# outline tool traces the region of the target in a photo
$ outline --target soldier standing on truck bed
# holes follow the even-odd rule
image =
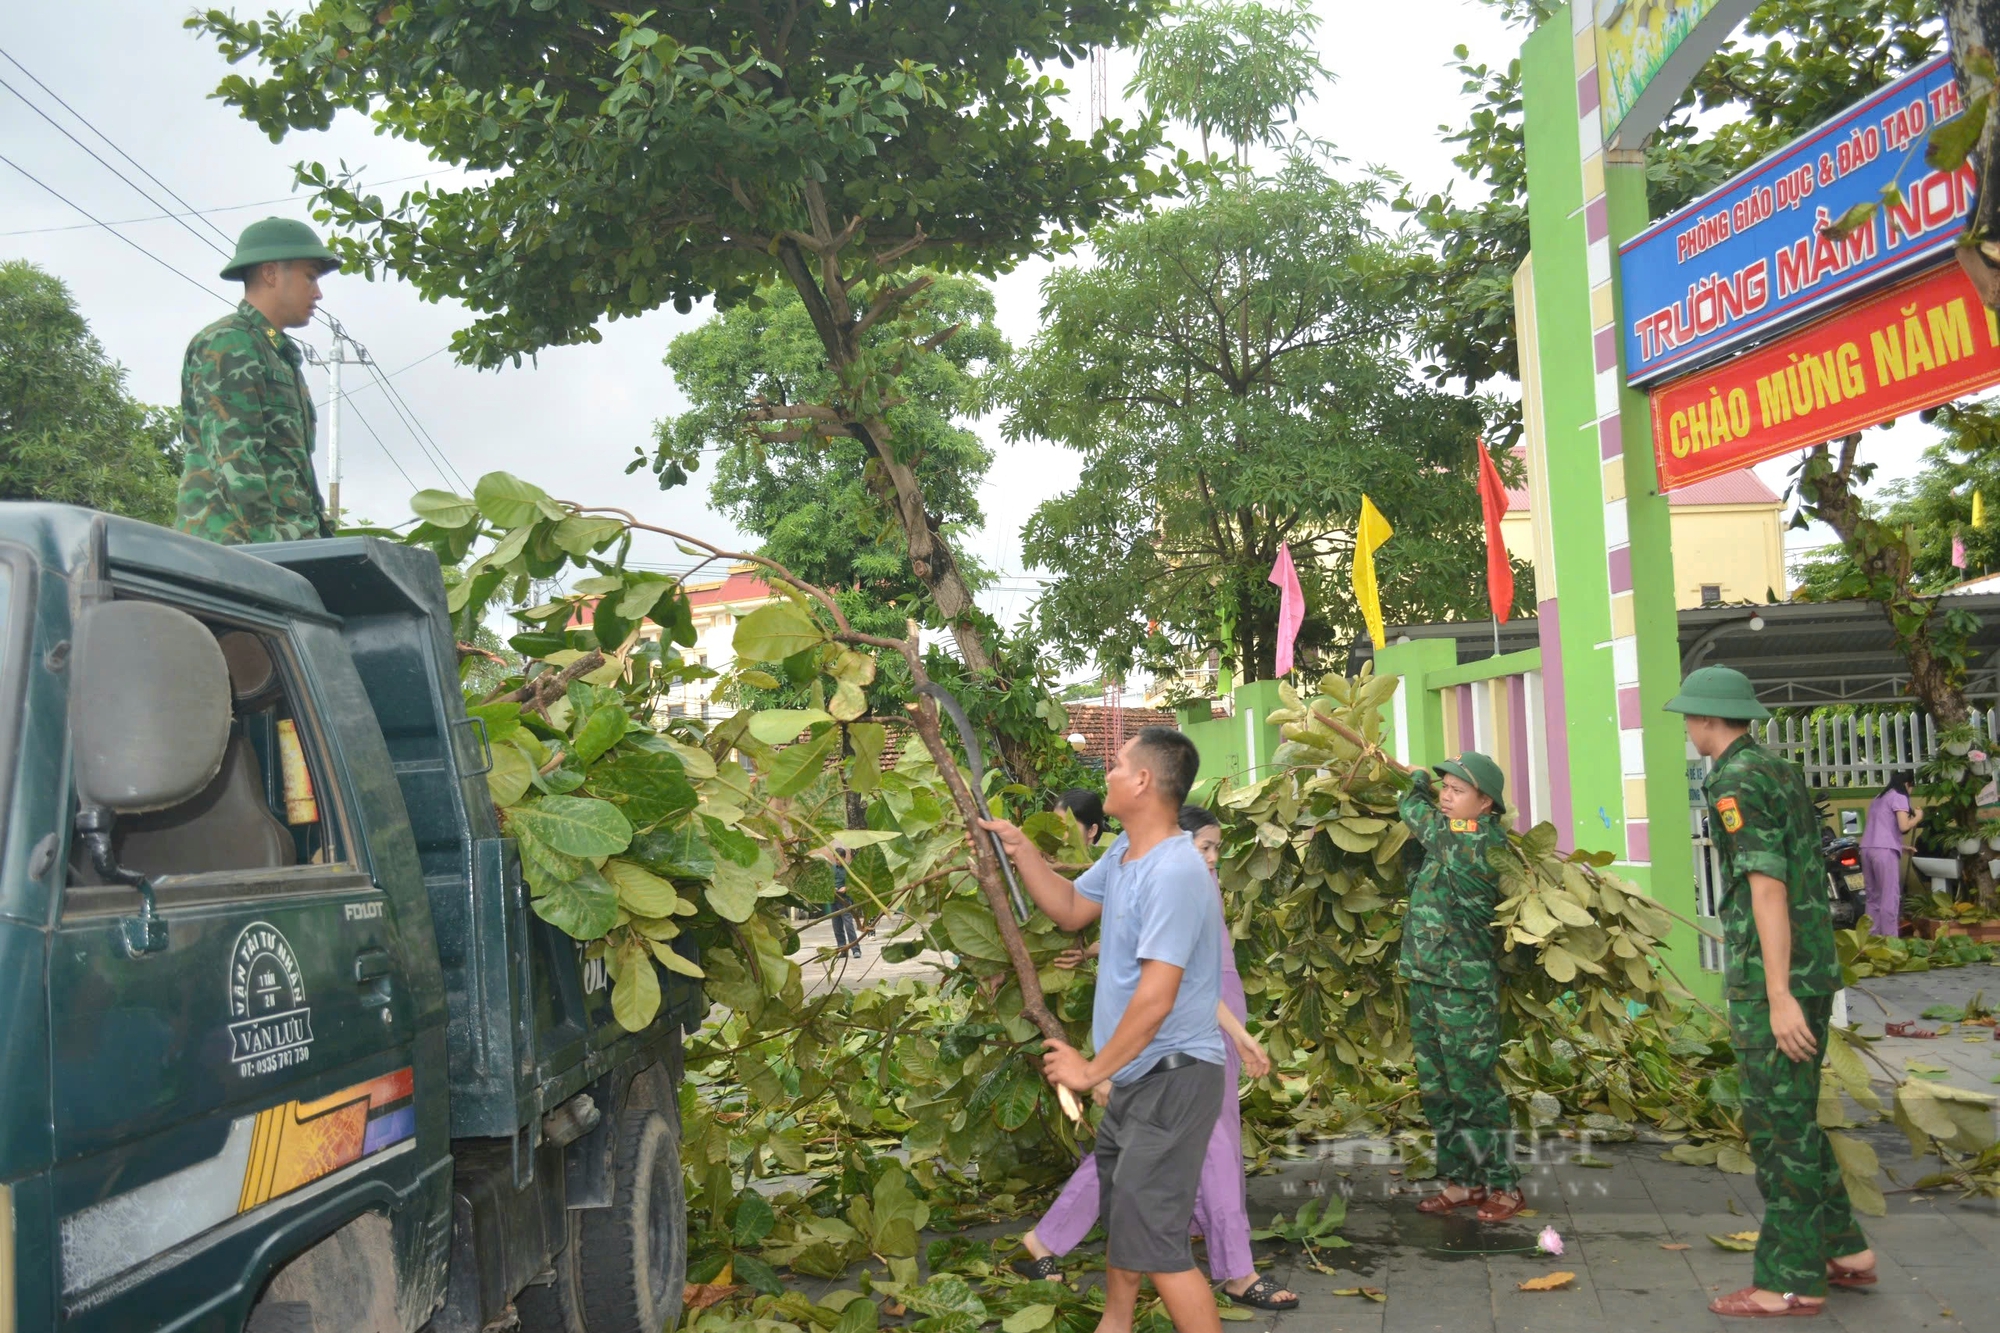
[[[182,531],[223,544],[281,541],[333,535],[318,489],[312,461],[316,415],[301,372],[302,348],[283,331],[308,324],[320,298],[319,277],[338,267],[338,261],[306,224],[274,217],[247,226],[221,277],[244,283],[244,297],[233,312],[200,331],[187,347],[182,370],[184,469],[179,490],[176,526]]]

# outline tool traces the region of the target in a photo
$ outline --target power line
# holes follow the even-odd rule
[[[162,213],[114,221],[109,226],[134,225],[174,219],[185,216],[200,217],[297,201],[298,196],[294,194],[244,203],[194,210],[186,214]],[[100,224],[84,223],[0,231],[0,238],[52,234],[93,229]],[[420,172],[376,182],[353,182],[353,188],[376,188],[429,177],[440,173]]]
[[[228,305],[234,305],[228,297],[207,287],[203,282],[187,274],[134,240],[98,219],[87,210],[32,174],[11,159],[0,154],[0,162],[5,164],[36,185],[146,257],[204,293]]]
[[[168,194],[180,206],[200,217],[199,210],[193,210],[193,206],[183,199],[162,181],[114,142],[85,117],[68,104],[63,98],[41,80],[30,70],[3,48],[0,48],[0,56],[3,56],[39,88],[79,122],[87,128],[121,157],[130,163],[156,185]],[[225,244],[230,243],[230,238],[204,219],[204,223],[221,238]],[[38,110],[38,114],[44,114],[44,118],[47,119],[46,115]],[[17,91],[16,96],[21,96]],[[229,251],[223,251],[226,255]]]
[[[352,402],[351,394],[343,393],[342,397],[346,400],[350,409],[375,441],[382,452],[403,478],[413,494],[420,489],[394,454],[383,441],[372,425]]]
[[[463,492],[469,493],[473,488],[459,472],[398,390],[371,360],[367,364],[371,375],[388,397],[392,407],[404,421],[421,448],[440,465],[440,473],[454,479]]]

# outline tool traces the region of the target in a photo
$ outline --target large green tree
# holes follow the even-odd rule
[[[1203,159],[1210,157],[1209,136],[1218,133],[1230,143],[1237,166],[1245,165],[1251,145],[1271,140],[1282,121],[1295,119],[1298,103],[1312,98],[1319,83],[1331,77],[1315,55],[1314,40],[1320,22],[1308,0],[1266,5],[1256,0],[1192,0],[1176,7],[1168,21],[1148,34],[1142,46],[1137,71],[1127,90],[1156,110],[1199,131]]]
[[[1412,375],[1403,344],[1417,309],[1400,280],[1410,256],[1371,220],[1382,198],[1377,181],[1342,182],[1318,158],[1296,155],[1274,176],[1232,172],[1198,186],[1188,203],[1099,233],[1092,265],[1058,271],[1045,284],[1044,328],[1003,381],[1008,437],[1054,440],[1083,456],[1078,486],[1039,507],[1026,532],[1025,556],[1056,575],[1038,609],[1038,631],[1070,661],[1169,669],[1188,655],[1216,651],[1248,680],[1271,673],[1280,595],[1267,579],[1282,543],[1290,545],[1308,606],[1300,644],[1305,661],[1354,640],[1362,623],[1349,591],[1352,532],[1365,492],[1398,529],[1377,559],[1384,605],[1391,620],[1435,620],[1481,614],[1485,596],[1475,459],[1482,404],[1423,384]]]
[[[690,471],[705,452],[716,456],[711,498],[739,527],[760,539],[760,553],[835,594],[852,624],[862,632],[900,638],[909,619],[938,623],[937,605],[911,568],[904,532],[867,484],[868,457],[862,444],[848,434],[822,431],[814,421],[774,424],[751,419],[753,409],[826,401],[834,378],[805,306],[794,292],[781,291],[768,301],[735,306],[673,341],[665,359],[691,408],[657,427],[659,456]],[[936,354],[915,357],[896,379],[895,403],[885,408],[885,420],[909,455],[934,517],[948,541],[983,525],[977,494],[993,454],[963,422],[982,410],[988,375],[1010,352],[995,324],[993,294],[976,279],[943,276],[926,292],[912,318],[928,321],[932,335],[955,329]],[[877,711],[900,698],[907,681],[889,664],[870,693]],[[977,591],[985,572],[967,561],[968,584]]]
[[[772,1],[628,12],[599,0],[418,0],[391,5],[321,0],[292,15],[245,21],[216,10],[195,19],[233,60],[260,58],[266,73],[229,76],[219,93],[273,136],[327,125],[342,108],[369,113],[383,131],[424,145],[435,159],[473,169],[467,186],[418,192],[391,206],[308,167],[328,217],[355,234],[339,242],[351,262],[401,275],[427,297],[462,300],[478,317],[455,341],[460,357],[487,366],[551,345],[595,340],[598,321],[714,296],[727,306],[781,282],[802,299],[833,375],[825,400],[770,409],[773,419],[810,421],[855,439],[869,456],[868,483],[903,528],[913,570],[953,630],[962,660],[977,671],[991,666],[990,635],[906,447],[884,414],[897,363],[924,350],[907,334],[907,303],[928,280],[903,278],[899,264],[991,272],[1052,248],[1169,183],[1147,164],[1158,125],[1107,122],[1086,139],[1072,134],[1058,113],[1061,85],[1040,71],[1134,39],[1159,8],[1156,0],[916,0],[895,4]]]
[[[64,282],[25,261],[0,262],[0,499],[46,501],[82,505],[159,523],[172,522],[179,471],[177,410],[144,405],[127,393],[124,368],[110,359],[85,322]]]

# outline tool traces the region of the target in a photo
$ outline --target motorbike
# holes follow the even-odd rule
[[[1827,895],[1833,925],[1837,929],[1850,929],[1856,924],[1865,911],[1859,839],[1838,833],[1826,818],[1826,807],[1822,804],[1818,806],[1821,817],[1821,849],[1827,884]]]

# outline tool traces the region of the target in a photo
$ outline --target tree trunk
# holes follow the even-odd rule
[[[1968,110],[1980,97],[1988,98],[1988,112],[1978,142],[1971,156],[1977,173],[1978,189],[1976,210],[1968,231],[1975,245],[1960,247],[1956,255],[1987,307],[2000,310],[2000,191],[1986,188],[1995,178],[1996,155],[2000,154],[2000,109],[1993,106],[1995,47],[2000,44],[2000,0],[1944,0],[1941,4],[1951,56],[1961,96]]]
[[[1831,526],[1856,564],[1882,595],[1878,598],[1894,624],[1915,624],[1914,631],[1897,630],[1896,636],[1910,668],[1912,690],[1941,731],[1966,725],[1971,713],[1949,656],[1940,652],[1935,635],[1937,600],[1920,595],[1915,588],[1910,544],[1903,536],[1885,534],[1877,521],[1867,516],[1851,482],[1860,435],[1843,439],[1839,464],[1833,466],[1826,444],[1817,448],[1801,473],[1800,494],[1810,514]],[[1984,850],[1969,861],[1979,902],[1991,906],[1995,896],[1995,882]]]
[[[972,674],[994,674],[994,659],[973,616],[976,605],[953,551],[930,514],[915,470],[895,457],[890,427],[878,413],[843,422],[846,431],[861,442],[874,465],[868,484],[877,497],[894,514],[903,531],[913,575],[926,587],[951,630],[961,661]],[[802,245],[790,238],[779,241],[780,260],[813,323],[837,380],[846,389],[859,359],[868,321],[854,312],[847,296],[852,283],[842,274],[840,252],[844,243],[832,233],[821,206],[812,208],[820,251],[818,273]],[[1016,738],[1000,732],[995,737],[1006,770],[1015,781],[1031,782],[1035,771],[1032,752]],[[818,200],[817,187],[807,189],[809,200]]]

